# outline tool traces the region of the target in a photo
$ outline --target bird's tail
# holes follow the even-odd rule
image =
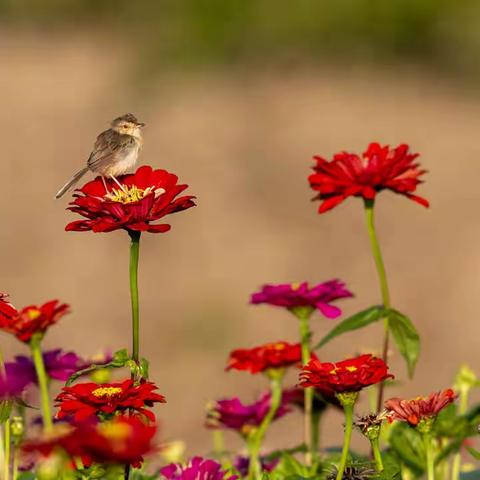
[[[55,196],[56,200],[60,198],[76,184],[85,174],[89,169],[87,166],[79,171],[61,188]]]

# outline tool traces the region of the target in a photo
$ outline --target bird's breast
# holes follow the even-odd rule
[[[134,168],[138,158],[139,150],[139,145],[135,145],[118,153],[116,156],[115,160],[109,168],[108,175],[112,175],[116,177],[124,174],[128,172]]]

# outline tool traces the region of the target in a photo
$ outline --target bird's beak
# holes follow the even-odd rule
[[[138,122],[136,125],[139,127],[144,127],[146,124],[142,122]]]

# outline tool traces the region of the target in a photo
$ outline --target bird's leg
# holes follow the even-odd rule
[[[109,192],[105,178],[102,174],[101,177],[105,190],[105,194],[109,194],[111,192]]]
[[[128,192],[125,187],[125,186],[120,183],[115,177],[114,175],[110,174],[110,176],[114,181],[120,188],[124,193],[128,194]]]

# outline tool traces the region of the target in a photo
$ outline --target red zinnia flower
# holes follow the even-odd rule
[[[158,387],[153,382],[145,382],[135,385],[133,381],[129,379],[119,383],[113,383],[99,384],[91,382],[77,384],[71,387],[64,387],[61,392],[56,398],[56,406],[60,408],[57,414],[57,418],[61,419],[72,416],[74,421],[80,422],[97,415],[103,416],[126,411],[134,411],[154,422],[155,418],[154,413],[144,407],[152,407],[155,402],[166,403],[165,397],[154,392]]]
[[[388,189],[405,196],[427,207],[429,206],[428,201],[413,194],[418,184],[423,182],[418,178],[426,172],[415,161],[419,154],[410,153],[408,145],[402,144],[394,148],[387,146],[382,146],[377,143],[371,143],[366,151],[360,156],[352,153],[342,152],[335,155],[331,161],[318,156],[314,157],[318,164],[312,169],[316,172],[309,176],[309,182],[312,189],[319,192],[315,199],[324,201],[319,208],[319,213],[324,213],[339,204],[350,196],[362,197],[366,200],[374,200],[377,193],[383,190]]]
[[[8,294],[2,293],[0,293],[0,318],[3,322],[4,317],[6,320],[14,318],[18,313],[16,309],[8,300]]]
[[[385,408],[390,412],[389,421],[398,420],[406,422],[413,426],[417,426],[422,419],[434,417],[446,406],[455,400],[456,395],[452,389],[445,390],[430,394],[427,398],[421,397],[409,400],[403,400],[399,398],[391,398],[385,402]]]
[[[301,362],[301,348],[300,344],[290,344],[283,341],[273,343],[268,343],[264,345],[250,349],[238,349],[231,352],[226,370],[243,370],[250,371],[252,374],[271,369],[278,369],[287,367]]]
[[[356,392],[368,386],[379,383],[388,378],[393,378],[393,375],[388,373],[388,367],[382,359],[374,357],[370,354],[366,354],[355,358],[349,359],[336,363],[322,363],[317,359],[313,359],[306,365],[302,369],[300,379],[302,387],[317,387],[321,391],[337,393],[350,392]]]
[[[86,184],[74,195],[75,199],[70,205],[69,210],[78,213],[88,219],[71,222],[66,227],[66,231],[80,231],[107,232],[122,229],[142,232],[161,233],[167,232],[171,227],[167,224],[151,224],[167,215],[187,209],[194,206],[193,196],[176,197],[189,186],[177,183],[179,177],[164,170],[154,170],[149,166],[142,166],[135,173],[118,177],[118,182],[122,185],[123,189],[112,180],[107,180],[108,193],[100,177]]]
[[[53,438],[37,441],[26,442],[21,448],[26,452],[38,452],[45,456],[49,456],[54,450],[63,449],[71,458],[80,457],[86,466],[92,463],[108,463],[129,464],[140,467],[144,455],[152,451],[152,440],[156,430],[156,426],[146,424],[136,417],[126,417],[120,416],[108,421],[96,424],[88,422],[68,427],[65,432],[65,425],[62,425],[63,432]]]
[[[50,326],[54,324],[69,311],[69,305],[61,303],[57,300],[52,300],[40,306],[28,306],[19,311],[17,311],[15,315],[8,317],[0,313],[0,328],[7,332],[15,335],[20,340],[24,342],[29,342],[34,334],[39,333],[43,334]]]

